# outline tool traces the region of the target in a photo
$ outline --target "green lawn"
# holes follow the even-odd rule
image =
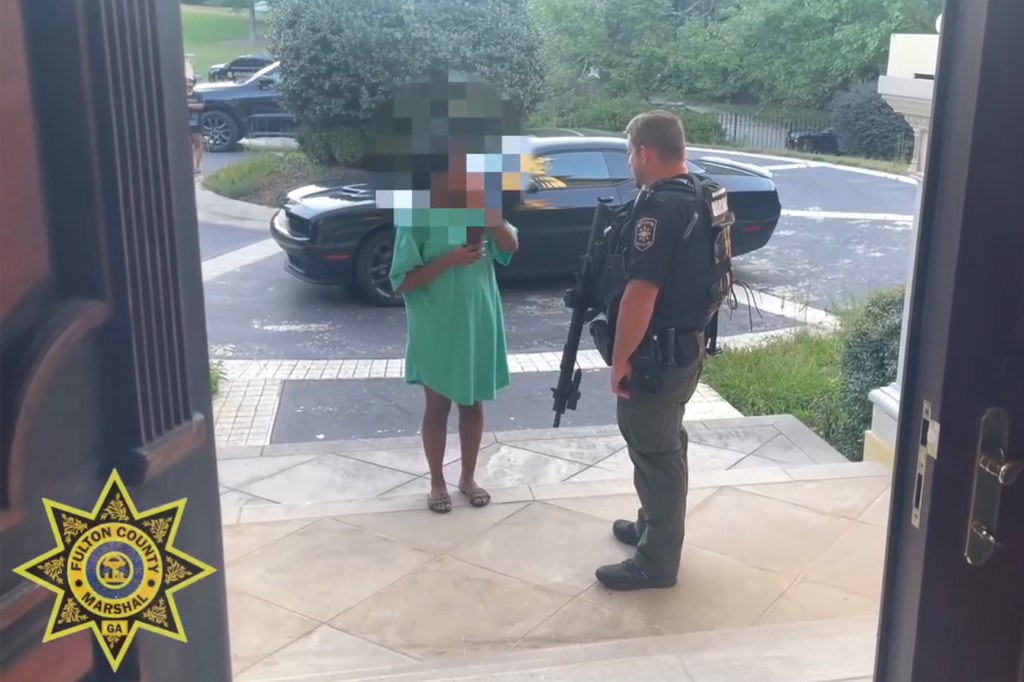
[[[266,41],[262,38],[255,41],[250,40],[249,18],[248,9],[237,10],[225,8],[181,5],[184,45],[184,53],[193,55],[192,59],[197,75],[205,82],[210,67],[214,64],[225,62],[245,54],[266,52]],[[258,36],[263,36],[266,30],[265,23],[260,19],[257,29]]]

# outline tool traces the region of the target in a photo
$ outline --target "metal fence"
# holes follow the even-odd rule
[[[716,118],[724,131],[726,145],[750,149],[779,150],[787,149],[814,153],[834,155],[843,153],[826,115],[817,115],[792,117],[776,115],[710,111],[706,112]],[[911,133],[897,137],[891,152],[890,160],[910,160],[913,154],[914,137]]]
[[[725,134],[727,144],[754,149],[782,150],[789,147],[788,140],[791,132],[813,133],[827,130],[830,124],[828,118],[811,116],[796,118],[758,114],[750,115],[733,112],[713,112]]]

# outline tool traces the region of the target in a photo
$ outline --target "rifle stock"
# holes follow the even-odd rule
[[[573,310],[567,339],[563,351],[557,385],[551,389],[554,395],[553,409],[555,413],[554,427],[560,427],[561,417],[567,409],[575,410],[581,393],[579,389],[582,378],[582,370],[576,368],[576,361],[583,328],[589,317],[594,318],[594,309],[599,302],[594,301],[591,286],[593,280],[591,271],[594,266],[592,258],[594,244],[600,238],[612,215],[612,211],[609,206],[613,199],[601,197],[596,208],[589,235],[587,249],[580,259],[580,266],[575,276],[575,283],[566,293],[564,299],[565,305]]]

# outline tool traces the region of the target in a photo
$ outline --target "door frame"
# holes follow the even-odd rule
[[[909,322],[893,481],[875,676],[877,682],[928,682],[1020,679],[1024,626],[1024,481],[1004,489],[997,536],[1006,543],[984,566],[970,566],[964,557],[981,418],[988,405],[1001,405],[1013,415],[1007,457],[1024,460],[1024,347],[1021,326],[1013,321],[1024,307],[1024,132],[1019,120],[1024,107],[1024,88],[1013,87],[1005,76],[1008,65],[1024,63],[1024,46],[1018,32],[1024,24],[1024,4],[1017,0],[947,0],[943,18],[933,103],[932,130],[921,203],[915,270],[908,298]],[[930,405],[931,419],[925,423],[925,401]]]

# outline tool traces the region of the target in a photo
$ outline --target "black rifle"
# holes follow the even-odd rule
[[[551,389],[554,395],[553,409],[555,412],[554,427],[559,427],[562,416],[567,409],[575,410],[581,393],[579,389],[582,378],[582,370],[576,367],[576,360],[584,324],[598,315],[602,302],[595,300],[595,295],[592,290],[593,246],[608,225],[613,212],[608,206],[613,200],[608,197],[601,197],[595,211],[588,240],[587,251],[580,257],[580,266],[576,273],[574,286],[567,290],[563,300],[566,306],[573,310],[568,336],[563,350],[557,386]]]

